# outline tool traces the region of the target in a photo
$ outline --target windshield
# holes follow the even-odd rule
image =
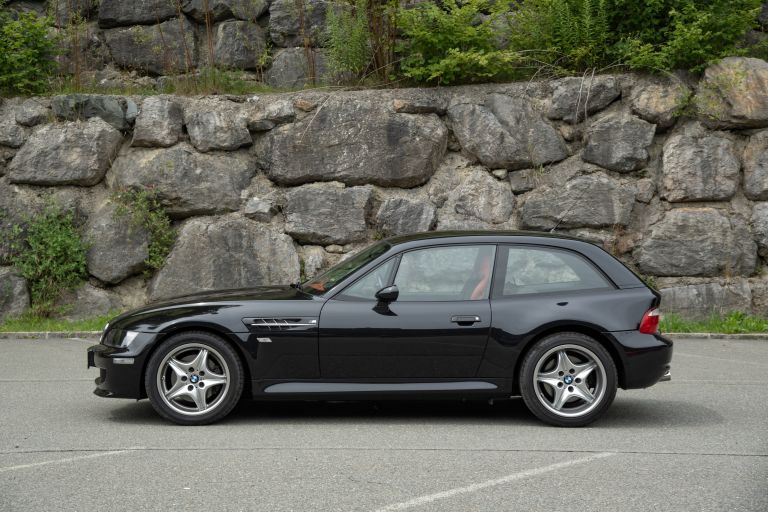
[[[390,249],[390,245],[384,242],[380,242],[341,262],[324,273],[314,278],[307,281],[301,285],[302,291],[310,294],[317,295],[321,294],[329,290],[339,282],[359,268],[365,265]]]

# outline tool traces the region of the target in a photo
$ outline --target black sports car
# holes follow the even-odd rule
[[[88,348],[88,365],[99,368],[96,395],[138,399],[148,397],[160,416],[187,425],[210,423],[226,416],[241,398],[309,400],[424,398],[498,399],[521,395],[531,412],[546,423],[562,426],[583,426],[597,419],[612,404],[617,388],[643,388],[668,379],[673,343],[658,333],[660,296],[626,267],[598,246],[572,238],[521,232],[430,232],[381,240],[310,281],[289,286],[220,291],[182,297],[123,314],[106,325],[100,344]]]

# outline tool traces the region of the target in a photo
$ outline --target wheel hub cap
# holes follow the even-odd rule
[[[569,385],[572,384],[573,380],[574,380],[572,376],[570,375],[566,375],[563,380],[565,384]]]
[[[195,384],[196,383],[201,379],[196,375],[192,375],[190,378],[191,383]]]

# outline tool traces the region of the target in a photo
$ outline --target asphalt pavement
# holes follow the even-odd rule
[[[534,419],[519,399],[494,404],[449,402],[311,403],[245,403],[223,422],[205,427],[177,427],[158,418],[148,402],[97,398],[92,392],[96,370],[85,368],[87,340],[0,340],[0,511],[181,510],[316,511],[591,511],[768,511],[768,341],[689,339],[676,341],[672,380],[645,390],[621,391],[605,417],[586,429],[564,429],[545,426]]]

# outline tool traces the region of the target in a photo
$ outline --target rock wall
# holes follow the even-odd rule
[[[83,220],[83,233],[91,245],[88,254],[89,283],[65,299],[75,304],[71,316],[88,315],[200,290],[291,282],[312,274],[382,236],[435,229],[544,230],[579,236],[600,244],[642,274],[653,277],[664,296],[664,308],[694,317],[735,310],[768,315],[768,95],[768,62],[731,57],[708,69],[698,84],[679,79],[629,75],[448,88],[329,92],[320,90],[247,97],[127,97],[80,95],[4,100],[0,108],[0,219],[6,227],[40,208],[49,194]],[[117,189],[153,187],[178,228],[178,239],[163,268],[148,279],[143,276],[149,234],[129,227],[115,212],[111,197]],[[1,314],[17,313],[28,300],[24,284],[8,267],[8,246],[0,242]]]

